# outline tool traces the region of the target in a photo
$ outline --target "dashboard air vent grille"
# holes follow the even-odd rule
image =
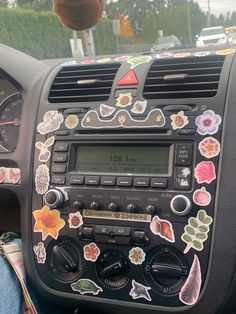
[[[180,59],[175,58],[167,59],[157,59],[152,65],[148,73],[145,83],[143,94],[145,99],[164,99],[187,98],[195,98],[212,97],[216,95],[218,90],[220,78],[225,58],[224,56],[210,55],[211,56],[197,57],[188,57]]]
[[[110,63],[106,64],[85,65],[77,66],[67,66],[63,68],[57,75],[54,80],[49,93],[49,102],[54,103],[64,103],[85,102],[104,101],[109,99],[114,79],[119,68],[121,64],[117,63]]]

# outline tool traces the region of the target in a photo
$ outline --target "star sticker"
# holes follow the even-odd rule
[[[129,294],[133,299],[145,298],[147,301],[151,301],[152,300],[150,296],[148,291],[151,290],[151,287],[147,287],[139,283],[138,283],[134,280],[132,280],[132,288]]]
[[[185,178],[189,176],[191,172],[189,168],[184,168],[182,171],[182,173]]]

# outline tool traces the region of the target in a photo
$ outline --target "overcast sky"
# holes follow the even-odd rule
[[[236,11],[236,0],[210,0],[210,2],[211,12],[217,15],[218,15],[221,13],[226,14],[228,10],[229,11],[231,12]],[[205,12],[206,11],[208,10],[208,0],[197,0],[197,1]]]

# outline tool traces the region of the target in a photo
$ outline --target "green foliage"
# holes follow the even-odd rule
[[[55,14],[48,12],[37,12],[33,10],[21,9],[5,9],[3,7],[0,11],[0,42],[4,44],[19,50],[39,59],[50,58],[67,57],[71,57],[71,52],[69,39],[72,38],[71,31],[65,28],[58,20]]]
[[[117,52],[116,37],[113,35],[112,22],[111,20],[107,18],[103,18],[98,24],[95,29],[94,36],[96,50],[96,54],[113,54]]]

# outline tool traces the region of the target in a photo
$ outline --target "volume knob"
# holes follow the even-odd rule
[[[49,206],[51,208],[57,208],[62,206],[64,201],[64,197],[63,193],[59,190],[55,189],[51,189],[45,194],[44,199],[45,204]]]
[[[187,197],[183,195],[176,195],[171,201],[170,206],[173,213],[178,216],[183,216],[187,215],[190,212],[191,208],[191,202],[188,197]]]

